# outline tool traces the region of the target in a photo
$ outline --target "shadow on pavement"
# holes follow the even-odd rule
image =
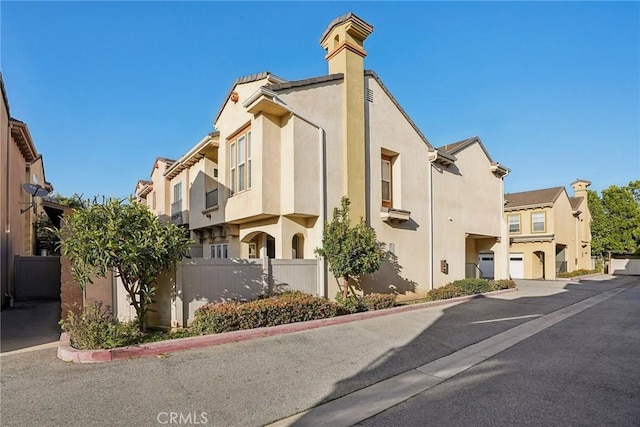
[[[504,294],[496,298],[480,296],[444,309],[443,314],[432,323],[426,324],[424,330],[406,345],[390,350],[380,356],[357,374],[336,383],[332,392],[316,403],[314,407],[336,399],[391,377],[416,368],[539,317],[629,282],[610,278],[571,282],[518,281],[518,293]],[[483,378],[501,374],[509,366],[497,366],[491,363],[489,358],[485,363],[482,373]],[[305,414],[290,425],[310,425],[312,417]],[[550,287],[557,288],[550,292]]]
[[[57,342],[60,337],[61,330],[58,324],[60,317],[60,301],[52,301],[26,301],[16,302],[13,307],[4,309],[0,313],[0,353],[5,353],[35,346]]]

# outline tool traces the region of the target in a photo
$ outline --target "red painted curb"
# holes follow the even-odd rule
[[[406,305],[382,310],[358,313],[330,318],[275,326],[216,334],[175,339],[131,346],[104,350],[78,350],[71,347],[68,333],[62,333],[60,340],[57,355],[61,360],[79,363],[96,363],[127,359],[135,357],[150,356],[163,354],[190,349],[195,349],[235,342],[239,342],[259,338],[299,332],[327,326],[349,323],[355,321],[374,318],[432,307],[454,304],[489,295],[496,295],[518,291],[514,288],[486,293],[429,302]]]

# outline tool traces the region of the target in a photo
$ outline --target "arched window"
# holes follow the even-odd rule
[[[297,234],[293,236],[292,241],[292,259],[303,259],[304,257],[303,251],[304,239],[302,235],[298,234]]]

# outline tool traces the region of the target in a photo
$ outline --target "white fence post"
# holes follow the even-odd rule
[[[175,267],[175,281],[172,294],[172,312],[171,327],[185,327],[184,317],[183,278],[183,267],[182,262],[178,262]]]

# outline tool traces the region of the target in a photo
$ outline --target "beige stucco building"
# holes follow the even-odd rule
[[[512,278],[539,279],[555,280],[557,273],[591,268],[591,236],[590,227],[591,217],[588,206],[588,195],[587,188],[592,182],[578,179],[571,184],[574,191],[574,197],[569,197],[564,187],[557,187],[510,194],[505,194],[505,220],[509,226],[510,248],[510,274]]]
[[[8,99],[3,80],[0,73],[0,84],[2,95],[0,114],[0,227],[2,231],[0,238],[0,293],[1,305],[5,305],[8,301],[7,297],[11,295],[14,272],[14,255],[36,255],[36,244],[35,224],[39,213],[42,213],[41,198],[33,198],[23,187],[24,184],[32,184],[43,188],[50,192],[54,189],[45,178],[43,158],[37,151],[26,123],[11,117]],[[32,200],[36,205],[31,206]]]
[[[266,71],[235,80],[213,122],[216,131],[205,138],[163,172],[172,205],[182,200],[181,208],[171,209],[173,219],[187,225],[206,258],[315,258],[314,249],[322,245],[322,227],[345,194],[351,201],[351,221],[364,220],[375,229],[378,239],[385,244],[391,256],[378,273],[363,278],[362,289],[366,292],[397,292],[404,300],[423,296],[428,290],[467,276],[508,277],[508,240],[503,215],[503,179],[509,171],[491,158],[480,139],[476,137],[438,148],[433,147],[374,71],[364,69],[364,43],[374,27],[351,13],[335,19],[321,36],[320,44],[326,51],[327,75],[289,82]],[[323,267],[318,294],[332,296],[338,291],[337,281]],[[136,193],[149,202],[149,183],[141,182]]]
[[[139,180],[136,185],[135,192],[136,201],[146,204],[152,213],[158,217],[161,221],[165,222],[169,221],[171,214],[171,202],[169,190],[168,181],[165,176],[167,169],[176,161],[174,160],[161,157],[157,157],[154,162],[150,175],[150,180]]]

